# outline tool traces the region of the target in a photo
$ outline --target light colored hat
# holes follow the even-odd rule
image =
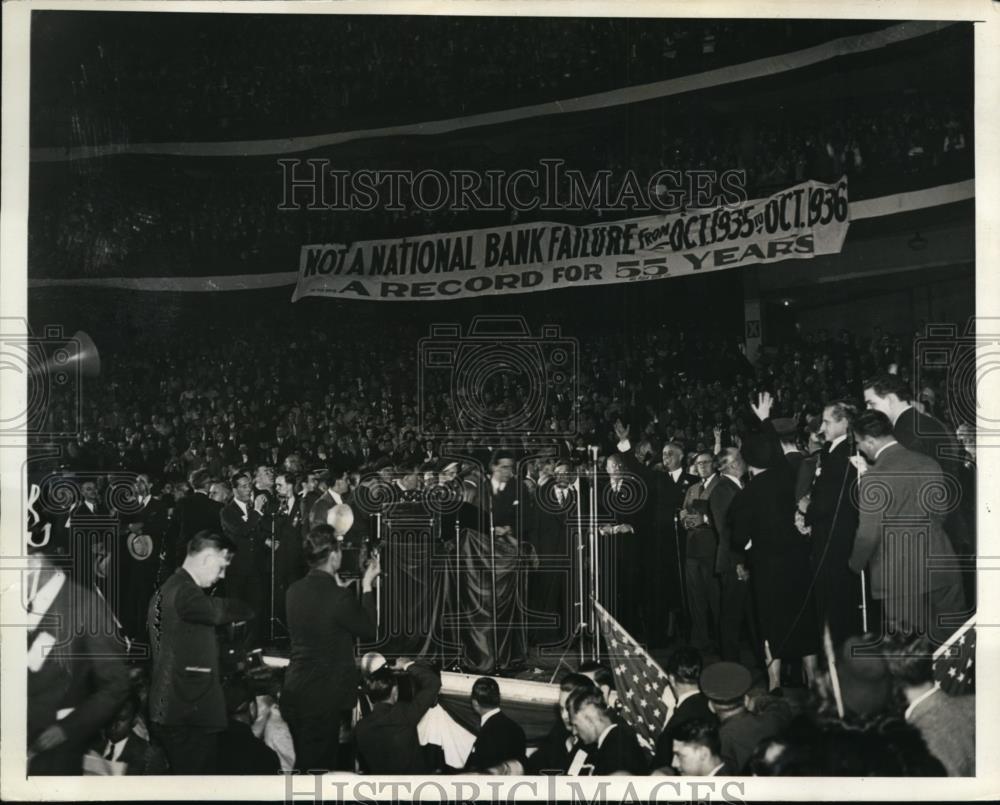
[[[361,660],[361,669],[363,674],[370,675],[387,664],[385,657],[379,653],[373,651],[365,654]]]

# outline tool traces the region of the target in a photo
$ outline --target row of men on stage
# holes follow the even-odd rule
[[[696,455],[689,475],[682,446],[670,442],[662,449],[662,466],[654,470],[639,458],[624,424],[617,424],[618,450],[606,460],[596,494],[604,578],[598,596],[634,637],[655,647],[677,636],[685,622],[693,645],[732,661],[740,658],[741,633],[745,630],[758,657],[777,669],[781,658],[812,657],[825,624],[836,643],[861,629],[860,557],[852,560],[859,526],[858,459],[851,455],[868,437],[881,438],[870,422],[856,435],[857,408],[848,401],[831,401],[824,409],[817,433],[827,447],[807,457],[797,449],[793,425],[770,417],[771,401],[765,395],[754,409],[764,428],[737,447]],[[474,522],[446,507],[437,519],[439,536],[451,537],[455,522],[492,539],[482,549],[512,560],[503,566],[527,579],[516,584],[511,630],[526,633],[533,644],[559,644],[576,626],[575,545],[589,512],[590,476],[568,458],[546,459],[542,472],[520,477],[513,452],[495,451],[486,478],[468,472],[461,462],[443,462],[429,471],[413,462],[384,475],[379,489],[355,487],[347,473],[312,473],[305,479],[287,471],[238,471],[226,483],[199,469],[190,476],[193,493],[179,500],[170,517],[165,502],[152,497],[149,477],[136,477],[132,504],[120,515],[103,508],[94,481],[81,482],[82,501],[68,514],[66,526],[117,519],[119,534],[73,560],[97,564],[97,590],[108,598],[125,634],[134,640],[145,638],[145,607],[155,588],[183,559],[184,545],[202,530],[222,532],[239,548],[224,581],[225,594],[247,602],[258,615],[249,624],[251,644],[269,634],[273,556],[274,617],[284,623],[284,590],[307,572],[301,549],[309,528],[341,518],[340,537],[355,545],[374,537],[369,513],[399,503],[426,503],[428,487],[441,487],[473,511]],[[935,516],[932,543],[944,532],[951,552],[966,557],[974,550],[974,533],[966,521],[974,491],[963,474],[959,451],[943,425],[913,408],[908,389],[890,374],[865,385],[868,405],[888,417],[890,433],[906,450],[929,453],[949,490],[958,484],[960,499]],[[881,573],[869,578],[868,598],[884,595]],[[516,665],[526,649],[522,641],[503,662]],[[352,508],[353,524],[344,520],[343,506]],[[962,596],[968,601],[974,591],[966,586]],[[935,572],[935,584],[948,574]]]
[[[695,456],[696,479],[680,474],[677,482],[685,488],[677,515],[685,537],[677,546],[681,572],[676,590],[683,590],[692,643],[702,650],[738,662],[744,629],[758,662],[767,667],[772,689],[781,685],[781,659],[802,659],[807,679],[812,679],[824,629],[828,628],[834,645],[869,628],[899,628],[927,633],[939,642],[969,617],[974,596],[974,534],[964,513],[975,510],[974,474],[969,478],[956,440],[940,422],[914,409],[908,388],[892,374],[865,383],[865,413],[850,401],[834,400],[825,406],[817,431],[826,446],[807,457],[797,448],[792,421],[771,420],[772,397],[763,392],[754,410],[761,422],[761,432],[747,437],[740,447]],[[641,631],[668,610],[646,590],[630,596],[627,582],[653,558],[646,585],[668,578],[674,564],[656,556],[658,534],[670,535],[669,514],[653,506],[640,511],[620,529],[648,537],[622,543],[622,593],[618,598],[620,621]],[[669,491],[671,481],[635,464],[625,428],[619,423],[619,454],[607,459],[611,478],[632,468],[650,487]]]

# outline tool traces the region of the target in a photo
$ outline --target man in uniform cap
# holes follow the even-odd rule
[[[735,773],[741,773],[760,742],[779,733],[790,721],[792,715],[785,701],[765,693],[752,699],[748,695],[752,685],[752,678],[748,669],[735,662],[719,662],[706,667],[702,672],[699,682],[702,693],[709,699],[709,709],[716,714],[720,722],[721,757]]]

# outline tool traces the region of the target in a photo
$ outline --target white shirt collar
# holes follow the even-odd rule
[[[491,478],[491,485],[494,493],[501,491],[505,488],[506,484],[499,482],[496,478]]]
[[[248,503],[241,500],[235,497],[232,499],[245,515],[248,513]]]
[[[675,483],[677,483],[680,477],[683,472],[683,466],[673,471],[670,471],[669,474]]]
[[[343,500],[341,495],[333,490],[332,486],[328,491],[331,497],[335,502],[335,503],[339,505],[343,503]]]
[[[501,712],[499,708],[495,708],[483,714],[480,718],[480,722],[481,726],[485,724],[491,717]]]
[[[118,761],[130,736],[126,735],[127,736],[113,744],[113,752],[110,760],[114,761]],[[108,742],[106,741],[105,746],[104,753],[102,753],[102,758],[107,749]]]
[[[711,770],[707,776],[716,776],[721,769],[722,769],[725,764],[726,763],[722,762]]]
[[[597,743],[598,750],[600,749],[604,741],[607,736],[617,725],[616,723],[612,723],[607,727],[603,731],[598,738]]]
[[[847,434],[845,433],[830,442],[829,448],[829,452],[831,452],[841,443],[846,440]]]
[[[873,462],[878,460],[879,457],[883,451],[892,446],[898,444],[894,439],[881,447],[876,453],[873,459]]]
[[[904,720],[909,721],[912,714],[918,705],[935,693],[940,689],[939,684],[935,682],[934,686],[929,689],[911,703],[904,712]]]
[[[743,484],[740,479],[728,474],[724,474],[724,477],[728,478],[731,482],[735,484],[739,489],[743,490]]]

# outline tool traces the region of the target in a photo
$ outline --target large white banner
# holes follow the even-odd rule
[[[848,227],[849,213],[846,176],[833,185],[807,181],[767,198],[738,205],[583,226],[546,222],[411,238],[304,246],[301,251],[298,280],[292,299],[313,296],[378,300],[425,299],[441,300],[656,280],[790,259],[805,259],[841,251]]]

